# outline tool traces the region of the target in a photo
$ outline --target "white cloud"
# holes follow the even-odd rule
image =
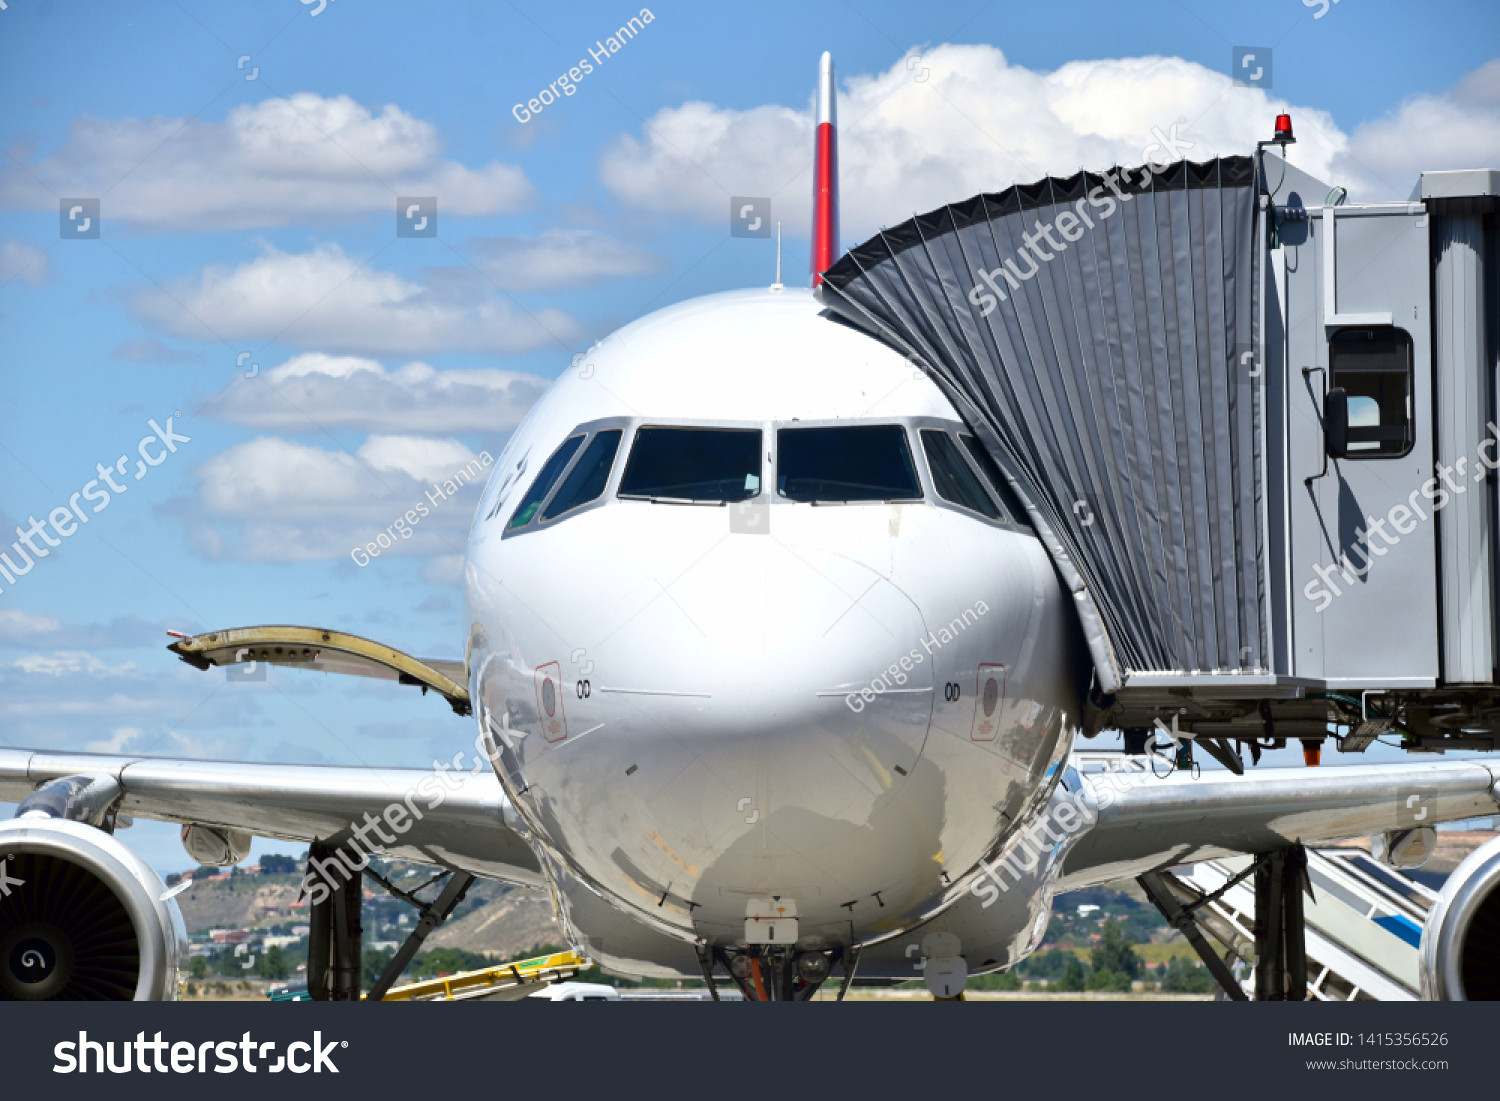
[[[54,617],[34,614],[13,608],[0,609],[0,638],[9,641],[39,634],[54,632],[61,628],[61,622]]]
[[[45,281],[48,271],[48,258],[46,252],[41,248],[18,241],[6,241],[0,244],[0,285],[15,279],[31,285],[39,285]]]
[[[164,634],[169,622],[148,622],[135,616],[116,617],[106,624],[68,624],[52,616],[35,614],[16,608],[0,609],[0,646],[64,649],[92,649],[165,645]],[[171,620],[170,624],[178,629],[187,626],[182,620]]]
[[[0,166],[0,206],[44,209],[55,205],[55,195],[105,195],[101,211],[104,221],[123,220],[151,230],[232,230],[315,221],[345,221],[374,214],[395,218],[396,196],[437,196],[439,216],[508,213],[528,207],[534,192],[520,168],[496,162],[475,170],[443,158],[435,126],[388,104],[377,113],[346,96],[326,98],[310,92],[235,107],[222,122],[163,117],[111,119],[82,116],[72,124],[67,141],[53,153],[25,166]]]
[[[199,500],[204,516],[194,512],[196,528],[189,540],[202,553],[271,561],[305,561],[343,558],[403,519],[386,554],[403,557],[461,552],[488,470],[473,452],[454,440],[371,435],[354,456],[265,436],[236,446],[204,463],[194,474],[200,479]],[[435,482],[443,486],[465,467],[470,479],[455,495],[427,497]],[[238,539],[228,539],[204,520],[233,523],[238,529]],[[429,510],[413,524],[403,518],[420,503]]]
[[[293,673],[281,677],[273,692],[263,684],[225,685],[222,672],[206,674],[179,662],[162,648],[148,661],[115,665],[83,652],[32,653],[16,662],[0,662],[0,744],[46,749],[128,752],[227,759],[259,756],[254,728],[282,729],[271,723],[266,708],[284,694],[308,697],[333,693],[325,678]],[[291,712],[304,720],[306,711]]]
[[[536,291],[590,285],[606,279],[637,275],[661,270],[665,264],[660,258],[607,234],[584,228],[553,228],[533,237],[476,238],[466,242],[465,250],[496,285],[509,289]]]
[[[1275,114],[1290,110],[1299,138],[1292,161],[1319,178],[1349,186],[1352,199],[1406,198],[1418,167],[1437,167],[1399,150],[1394,135],[1403,123],[1360,129],[1352,145],[1327,112],[1288,102],[1257,89],[1231,88],[1225,74],[1179,58],[1153,57],[1071,62],[1049,73],[1011,65],[995,47],[944,45],[923,53],[919,67],[898,61],[883,73],[848,77],[838,104],[841,229],[845,245],[941,204],[1043,177],[1143,162],[1155,128],[1167,134],[1179,119],[1178,136],[1194,144],[1181,153],[1192,161],[1253,152],[1256,141],[1269,136]],[[602,180],[620,199],[640,209],[689,214],[710,224],[726,218],[726,195],[773,195],[773,215],[804,236],[810,219],[811,105],[801,111],[774,105],[738,110],[691,102],[660,111],[649,120],[641,137],[626,136],[604,153]],[[1468,164],[1493,155],[1500,146],[1496,63],[1490,63],[1445,97],[1424,97],[1402,110],[1407,121],[1433,120],[1420,155]]]
[[[95,741],[85,744],[83,752],[98,753],[113,755],[120,755],[126,753],[126,744],[142,735],[142,729],[135,727],[119,727],[114,730],[108,739]]]
[[[134,299],[135,314],[146,324],[178,336],[253,341],[277,340],[338,352],[403,355],[419,355],[448,350],[514,353],[554,343],[564,348],[580,342],[583,330],[577,321],[561,310],[546,308],[529,313],[514,305],[471,269],[429,268],[430,285],[419,285],[347,257],[337,245],[328,244],[297,255],[267,247],[264,254],[233,269],[207,266],[197,280],[179,280],[169,293],[154,289],[141,290]]]
[[[58,651],[51,654],[33,654],[24,656],[16,660],[13,665],[24,672],[33,675],[59,677],[67,675],[87,675],[93,677],[128,674],[137,670],[133,663],[111,666],[94,655],[84,651]]]
[[[149,337],[141,337],[118,344],[110,353],[112,359],[145,364],[170,365],[193,362],[201,363],[206,361],[203,353],[172,349],[159,340]]]
[[[551,383],[537,376],[494,369],[440,371],[416,361],[389,371],[373,359],[307,352],[253,379],[238,379],[204,410],[225,421],[261,430],[303,432],[324,428],[345,427],[392,433],[498,433],[517,424]]]
[[[1358,126],[1350,139],[1350,155],[1389,183],[1389,190],[1405,198],[1420,172],[1450,169],[1495,167],[1500,154],[1500,59],[1495,59],[1463,77],[1452,90],[1442,95],[1420,95],[1408,101],[1386,118]]]
[[[416,437],[371,435],[360,449],[358,455],[376,471],[404,473],[422,482],[435,482],[444,480],[476,459],[476,455],[466,447],[454,440],[442,440]]]
[[[458,585],[462,583],[465,558],[464,554],[450,554],[432,558],[423,566],[423,579],[431,583],[436,584]]]

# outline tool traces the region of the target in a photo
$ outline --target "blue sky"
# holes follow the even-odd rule
[[[304,3],[63,3],[9,0],[0,20],[0,326],[0,524],[6,532],[65,503],[106,463],[128,454],[127,490],[0,596],[0,744],[348,764],[424,764],[467,745],[472,731],[431,700],[386,684],[272,672],[268,683],[234,684],[187,667],[164,651],[165,632],[274,622],[340,627],[427,656],[459,656],[463,614],[455,567],[474,500],[455,501],[399,553],[360,569],[347,553],[406,511],[430,481],[501,445],[534,397],[578,352],[640,314],[697,295],[772,280],[772,244],[728,235],[728,197],[769,194],[786,234],[787,282],[802,281],[807,253],[811,97],[820,51],[832,50],[839,68],[844,244],[937,203],[1051,173],[1137,161],[1154,128],[1180,127],[1196,158],[1247,151],[1283,108],[1298,121],[1293,160],[1360,197],[1405,197],[1419,169],[1500,165],[1500,8],[1480,2],[1425,7],[1344,0],[1321,16],[1300,0],[1254,3],[654,5],[641,33],[524,125],[511,114],[641,10],[625,4],[403,4],[331,0],[319,11]],[[1234,45],[1273,49],[1272,88],[1232,88],[1226,75]],[[396,237],[397,196],[438,196],[437,238]],[[136,443],[169,417],[189,441],[134,481]],[[60,198],[100,199],[100,239],[59,240]],[[163,868],[185,864],[166,829],[142,826],[133,839]]]

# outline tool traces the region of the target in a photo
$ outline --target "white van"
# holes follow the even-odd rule
[[[565,981],[535,992],[528,997],[558,1002],[575,1001],[620,1001],[620,993],[613,985]]]

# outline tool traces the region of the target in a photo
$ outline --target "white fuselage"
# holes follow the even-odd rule
[[[637,971],[685,965],[649,957],[616,928],[623,914],[679,944],[743,942],[747,909],[772,898],[793,902],[803,946],[880,941],[952,904],[979,864],[1043,802],[1072,743],[1082,704],[1075,624],[1055,572],[1035,535],[1017,522],[989,520],[941,499],[920,442],[920,430],[965,431],[938,386],[885,345],[825,315],[809,291],[743,291],[690,301],[631,323],[564,372],[505,448],[477,514],[466,565],[472,699],[521,827],[544,855],[568,931],[600,959]],[[788,501],[777,493],[777,429],[822,424],[904,425],[923,486],[921,502],[831,504]],[[761,431],[759,495],[744,504],[693,505],[616,496],[635,432],[643,426],[728,427]],[[623,432],[606,488],[590,506],[506,533],[507,523],[547,460],[567,438],[602,425]]]

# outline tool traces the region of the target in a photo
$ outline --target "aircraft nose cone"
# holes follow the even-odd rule
[[[767,870],[764,859],[805,857],[867,827],[917,768],[933,707],[932,662],[912,659],[926,633],[919,608],[880,571],[813,540],[735,535],[712,542],[658,539],[654,546],[672,548],[654,561],[636,561],[627,552],[604,568],[622,598],[596,609],[567,636],[588,638],[589,690],[581,699],[572,672],[538,670],[538,719],[545,708],[549,683],[569,735],[527,738],[525,779],[577,856],[596,846],[579,843],[588,823],[615,815],[675,854],[674,864],[744,884],[793,873]],[[667,524],[690,511],[654,506]]]
[[[904,697],[904,710],[930,713],[932,679],[926,665],[900,663],[926,634],[919,609],[898,587],[871,567],[822,547],[773,539],[733,539],[719,545],[668,582],[659,575],[650,579],[658,589],[655,599],[641,586],[645,604],[598,650],[601,694],[645,701],[653,690],[672,690],[702,702],[692,706],[694,719],[673,732],[697,753],[741,736],[760,738],[802,729],[813,700],[834,727],[839,711],[861,726],[873,695],[893,701]],[[904,726],[898,736],[912,753],[919,753],[925,733],[925,717],[919,727]]]

